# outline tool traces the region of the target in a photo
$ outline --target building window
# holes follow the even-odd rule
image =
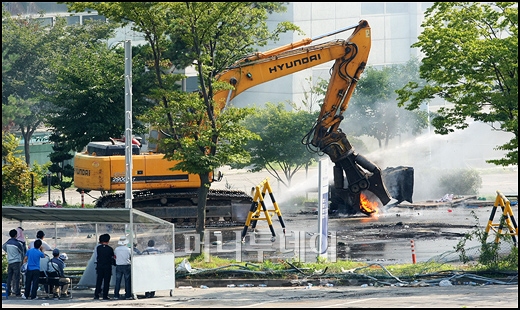
[[[106,22],[106,18],[104,16],[98,15],[83,15],[82,18],[82,24],[84,24],[87,20],[96,21],[101,21]]]
[[[67,25],[76,25],[80,24],[80,17],[78,16],[66,16],[64,17],[67,21]]]
[[[386,2],[386,12],[387,14],[404,13],[408,13],[408,11],[409,3],[403,2]]]
[[[361,14],[364,15],[384,14],[384,3],[382,2],[370,3],[365,2],[361,3]]]

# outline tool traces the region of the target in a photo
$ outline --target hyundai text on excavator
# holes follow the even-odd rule
[[[357,24],[313,38],[307,38],[264,52],[258,52],[239,60],[218,75],[215,79],[232,84],[233,89],[216,92],[213,98],[218,109],[222,110],[235,97],[251,87],[309,68],[332,61],[331,77],[319,117],[302,142],[312,151],[326,153],[333,162],[334,187],[345,202],[358,207],[364,214],[371,214],[375,210],[366,202],[379,200],[382,207],[392,200],[382,180],[379,167],[362,156],[356,153],[339,126],[359,78],[365,68],[371,46],[371,30],[367,21],[362,20]],[[197,190],[200,185],[199,175],[168,169],[177,163],[166,159],[163,154],[154,150],[141,154],[139,146],[134,144],[132,159],[133,207],[163,219],[176,223],[195,222],[197,213]],[[125,190],[125,147],[123,143],[112,141],[103,142],[89,142],[85,152],[77,153],[74,160],[75,171],[74,182],[76,187],[83,190],[120,191]],[[209,190],[207,204],[207,225],[217,222],[230,222],[242,226],[253,198],[245,192],[232,190]],[[96,207],[125,207],[124,192],[104,194],[97,199]],[[308,45],[315,41],[348,30],[354,30],[347,40],[338,39],[320,44]],[[217,182],[222,178],[211,175],[210,179]]]

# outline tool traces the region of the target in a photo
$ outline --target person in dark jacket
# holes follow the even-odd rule
[[[108,296],[110,283],[112,272],[112,266],[115,265],[115,260],[114,251],[112,247],[108,245],[110,238],[110,234],[104,234],[99,237],[100,244],[95,248],[96,254],[96,271],[97,275],[96,282],[95,294],[94,299],[99,299],[101,291],[103,300],[107,300],[112,299]]]
[[[7,254],[7,259],[8,263],[7,272],[8,273],[7,280],[6,293],[8,297],[13,291],[16,296],[21,297],[20,278],[21,273],[20,270],[25,254],[22,243],[17,240],[18,233],[16,229],[9,230],[10,239],[5,242],[2,246],[2,248]]]
[[[64,253],[60,253],[60,250],[56,247],[53,251],[53,257],[50,262],[55,266],[54,270],[59,274],[59,281],[60,285],[55,286],[53,292],[53,298],[64,297],[70,297],[68,290],[71,282],[70,278],[66,277],[63,269],[67,266],[64,261],[69,257]]]

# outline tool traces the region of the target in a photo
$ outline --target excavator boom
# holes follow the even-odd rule
[[[364,44],[363,51],[366,52],[365,63],[368,56],[368,52],[370,49],[370,29],[366,21],[362,21],[358,24],[354,25],[332,32],[312,38],[307,38],[264,52],[257,53],[239,60],[222,72],[216,76],[217,80],[226,82],[234,86],[232,91],[223,90],[215,93],[213,98],[220,109],[222,109],[234,98],[246,90],[257,85],[335,60],[341,59],[346,56],[346,49],[350,49],[352,45]],[[320,39],[353,29],[355,29],[353,33],[348,40],[334,40],[327,42],[306,47],[303,47]],[[365,38],[358,33],[364,32]]]

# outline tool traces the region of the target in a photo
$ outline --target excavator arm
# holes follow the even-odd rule
[[[308,38],[284,46],[243,58],[218,75],[217,80],[227,82],[233,86],[233,90],[223,90],[215,93],[213,97],[217,109],[222,109],[237,95],[254,86],[309,68],[334,60],[329,84],[319,116],[315,125],[308,134],[304,143],[316,151],[326,153],[335,164],[334,169],[334,186],[349,203],[354,206],[360,206],[360,210],[367,215],[374,212],[373,208],[363,207],[363,200],[373,200],[374,194],[384,206],[391,200],[390,196],[382,180],[380,168],[361,155],[356,153],[345,135],[339,127],[360,76],[364,70],[367,62],[371,46],[371,30],[367,21],[362,20],[356,25],[351,26],[314,38]],[[335,40],[320,44],[306,46],[319,39],[348,30],[354,30],[347,40]],[[365,199],[360,198],[363,192]]]
[[[333,172],[335,189],[341,191],[352,206],[359,206],[363,213],[369,214],[375,211],[366,205],[367,200],[373,201],[374,194],[384,206],[391,200],[390,196],[382,180],[380,168],[372,162],[356,152],[339,126],[361,74],[365,69],[371,45],[371,34],[369,24],[363,20],[348,39],[349,44],[344,56],[335,60],[332,70],[331,78],[316,125],[307,136],[311,139],[310,144],[328,155],[334,164]],[[363,190],[365,198],[361,199]]]

